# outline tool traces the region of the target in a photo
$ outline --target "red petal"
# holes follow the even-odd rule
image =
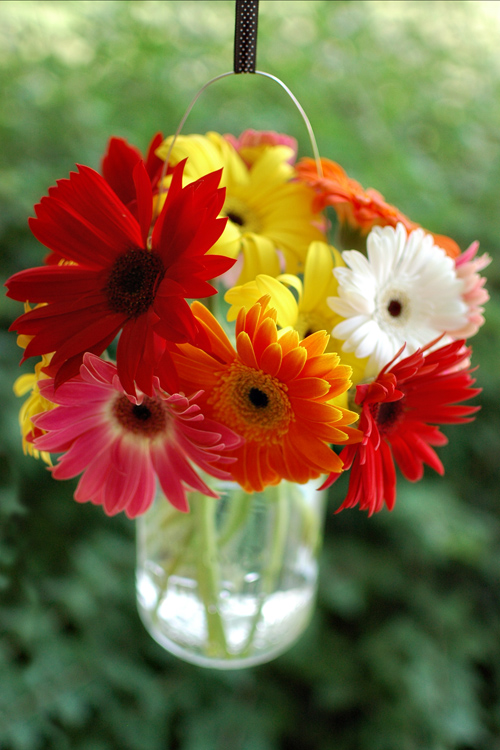
[[[204,255],[221,235],[226,223],[226,219],[216,219],[224,201],[224,190],[217,187],[220,179],[220,170],[182,188],[181,185],[184,162],[180,162],[176,167],[163,209],[155,225],[152,242],[154,248],[161,256],[167,268],[172,265],[182,256],[191,255]]]
[[[118,313],[105,316],[97,309],[87,316],[78,329],[68,336],[54,348],[45,351],[55,351],[52,361],[53,366],[58,366],[68,359],[78,354],[83,355],[87,351],[93,351],[97,343],[104,339],[114,338],[123,324],[123,315]],[[33,343],[50,335],[50,331],[45,331],[33,338]]]
[[[394,506],[396,497],[396,471],[390,447],[383,440],[380,447],[380,460],[383,468],[384,490],[384,498],[388,509],[392,510]]]
[[[55,386],[56,388],[79,373],[83,358],[81,352],[73,357],[70,357],[57,371],[53,373],[50,366],[43,371],[47,374],[54,374],[55,378]],[[115,337],[116,334],[113,330],[107,337],[100,340],[90,347],[88,351],[99,356],[109,345]]]
[[[95,270],[82,267],[65,265],[67,266],[46,266],[28,269],[15,274],[5,283],[9,290],[7,296],[20,301],[28,300],[32,303],[74,301],[76,295],[85,295],[102,288],[106,274]]]
[[[109,139],[107,150],[101,162],[101,171],[105,179],[123,203],[127,205],[136,198],[136,192],[132,175],[134,167],[141,158],[141,152],[122,138],[113,137]]]
[[[117,353],[117,371],[122,386],[127,393],[135,396],[135,384],[144,354],[144,350],[153,333],[151,328],[150,317],[147,313],[134,320],[129,320],[124,326],[118,342]],[[147,377],[143,372],[140,388],[146,395],[153,396],[152,373]]]
[[[35,208],[37,215],[37,219],[30,219],[30,227],[39,241],[65,258],[86,265],[91,268],[102,268],[108,265],[121,253],[133,247],[142,247],[142,242],[139,225],[136,220],[101,176],[96,172],[87,167],[79,166],[79,173],[71,173],[69,179],[60,181],[49,192]]]
[[[164,165],[163,160],[156,156],[155,152],[164,140],[162,133],[158,132],[153,137],[148,148],[148,151],[146,159],[146,167],[148,174],[150,177],[152,186],[155,187],[157,183]]]
[[[137,196],[137,211],[139,223],[141,231],[143,247],[147,247],[147,242],[151,226],[153,207],[153,194],[150,179],[148,175],[143,161],[141,160],[136,165],[133,172],[133,178]]]
[[[154,309],[160,319],[154,325],[154,330],[161,336],[167,340],[178,343],[193,342],[198,331],[198,325],[189,305],[183,298],[175,297],[156,297],[154,305]]]

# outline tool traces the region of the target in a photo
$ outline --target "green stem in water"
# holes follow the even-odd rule
[[[168,504],[165,499],[156,500],[156,506],[147,512],[154,513],[154,522],[149,529],[147,525],[142,531],[146,537],[142,544],[146,544],[151,553],[163,570],[163,576],[157,576],[156,586],[158,590],[155,607],[153,613],[153,622],[160,626],[161,618],[159,614],[159,609],[165,598],[171,577],[180,565],[184,563],[186,555],[191,546],[194,535],[194,525],[191,517],[179,512],[165,514],[163,506]],[[172,531],[176,537],[174,545]],[[177,550],[174,554],[171,550]]]
[[[290,501],[287,495],[287,484],[282,483],[272,488],[276,498],[269,498],[269,502],[275,505],[274,509],[275,515],[273,533],[270,542],[271,551],[269,561],[262,573],[262,581],[258,608],[254,618],[243,649],[240,653],[240,657],[247,655],[251,648],[257,627],[261,617],[263,606],[271,591],[275,590],[277,581],[281,573],[284,562],[283,558],[286,545],[290,511]],[[271,487],[267,492],[271,494]]]
[[[158,609],[166,593],[170,578],[174,574],[181,563],[184,562],[185,554],[191,543],[194,533],[194,529],[191,527],[186,534],[183,541],[184,547],[179,550],[179,552],[170,559],[168,565],[165,566],[164,576],[161,584],[158,588],[157,605],[154,613],[156,622],[158,619]]]
[[[198,590],[205,610],[208,634],[207,655],[212,657],[229,658],[223,623],[219,610],[219,599],[220,581],[218,559],[216,524],[216,499],[198,494],[192,498],[191,509],[194,515],[197,532],[198,550]]]
[[[230,497],[228,510],[219,533],[218,540],[219,549],[223,547],[233,538],[236,533],[245,523],[248,518],[254,499],[254,495],[241,490],[237,491],[233,490]]]

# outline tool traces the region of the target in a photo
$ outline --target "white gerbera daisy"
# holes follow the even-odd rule
[[[403,225],[399,223],[396,228],[376,226],[369,234],[367,240],[367,258],[358,251],[348,251],[341,253],[346,266],[335,268],[333,272],[338,281],[338,296],[327,299],[331,309],[346,319],[333,327],[332,336],[345,342],[341,348],[347,352],[354,352],[357,358],[369,357],[365,376],[374,376],[394,357],[402,345],[406,342],[405,357],[444,333],[461,329],[467,320],[467,307],[462,298],[464,283],[457,275],[454,262],[443,249],[434,244],[434,237],[417,228],[408,235]],[[440,346],[451,339],[440,340]]]

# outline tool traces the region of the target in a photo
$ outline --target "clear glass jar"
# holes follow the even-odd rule
[[[306,628],[314,608],[326,493],[317,490],[321,479],[304,485],[283,482],[260,493],[248,494],[235,482],[219,482],[216,487],[221,496],[218,500],[193,492],[188,495],[190,512],[184,515],[172,507],[160,493],[147,513],[137,519],[137,595],[139,612],[149,632],[166,650],[187,661],[202,666],[223,669],[241,668],[269,661],[287,649]]]

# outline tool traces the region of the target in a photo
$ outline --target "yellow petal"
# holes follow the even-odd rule
[[[287,288],[274,277],[264,274],[259,274],[256,278],[257,287],[259,288],[261,295],[269,294],[271,298],[270,305],[276,309],[278,325],[283,328],[289,326],[294,327],[298,314],[298,307],[294,296]]]
[[[232,287],[224,294],[224,300],[231,305],[227,314],[227,320],[230,322],[237,319],[239,310],[243,308],[247,311],[257,302],[262,295],[257,286],[256,281],[250,281],[245,284]]]
[[[300,278],[294,274],[285,273],[278,276],[278,280],[285,284],[294,288],[297,293],[300,302],[302,296],[303,290],[303,286],[302,282]]]
[[[272,276],[277,276],[280,270],[279,263],[279,259],[274,244],[269,238],[259,235],[251,233],[242,238],[243,268],[239,281],[242,283],[255,279],[258,274],[266,274]]]
[[[13,391],[16,396],[22,396],[32,390],[35,385],[37,381],[37,376],[33,373],[30,373],[19,376],[13,384]]]
[[[328,288],[333,279],[333,268],[334,266],[331,247],[325,243],[321,242],[313,242],[309,247],[305,261],[304,278],[304,286],[303,295],[301,303],[301,311],[308,312],[315,309],[326,298]]]

